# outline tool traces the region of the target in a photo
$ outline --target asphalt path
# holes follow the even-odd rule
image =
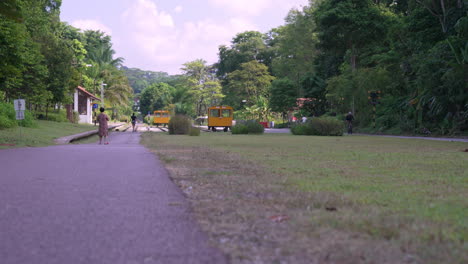
[[[139,144],[139,133],[111,133],[109,145],[88,144],[84,145],[67,145],[42,148],[25,148],[0,150],[0,264],[117,264],[226,263],[226,257],[219,251],[208,244],[207,237],[200,229],[191,216],[190,209],[182,193],[169,178],[167,172],[154,154]]]

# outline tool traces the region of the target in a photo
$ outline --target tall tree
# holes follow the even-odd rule
[[[208,66],[204,60],[199,59],[197,60],[185,63],[182,69],[183,72],[186,77],[186,85],[190,88],[190,93],[193,97],[195,108],[195,112],[197,116],[202,116],[206,115],[207,108],[213,105],[219,104],[224,96],[222,93],[221,85],[215,74],[214,67]]]
[[[156,110],[160,110],[164,109],[168,107],[172,99],[171,97],[173,93],[174,89],[173,87],[165,83],[156,83],[158,84],[153,84],[143,90],[140,96],[140,109],[142,114],[146,115],[151,113]]]
[[[271,64],[272,56],[271,52],[266,44],[268,36],[256,31],[248,31],[237,34],[232,40],[230,48],[224,45],[219,47],[219,62],[215,65],[217,69],[217,76],[221,79],[225,79],[227,74],[236,70],[240,69],[241,64],[254,60],[269,65]]]
[[[269,97],[270,93],[270,86],[275,77],[271,76],[266,65],[263,64],[256,61],[250,61],[242,64],[240,69],[233,72],[229,73],[227,78],[228,80],[227,91],[230,96],[229,98],[231,105],[237,107],[242,100],[247,100],[247,105],[251,106],[256,104],[264,99]]]

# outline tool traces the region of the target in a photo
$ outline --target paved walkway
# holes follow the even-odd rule
[[[226,263],[225,256],[207,244],[207,237],[200,230],[191,216],[189,207],[183,195],[169,178],[167,172],[153,154],[139,144],[139,133],[111,133],[110,145],[67,145],[42,148],[25,148],[0,150],[0,264],[117,264]]]

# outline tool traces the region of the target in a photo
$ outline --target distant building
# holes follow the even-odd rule
[[[93,101],[101,101],[96,96],[89,92],[84,88],[80,86],[76,87],[73,99],[73,105],[67,105],[67,116],[70,121],[73,122],[73,111],[78,112],[79,116],[79,123],[84,123],[93,124]]]

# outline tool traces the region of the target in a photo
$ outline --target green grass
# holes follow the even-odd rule
[[[308,201],[301,201],[301,207],[307,202],[309,208],[337,208],[337,214],[318,213],[309,215],[310,221],[319,226],[352,232],[362,233],[379,240],[398,241],[402,245],[412,244],[412,249],[416,250],[422,259],[434,261],[445,261],[447,256],[453,257],[452,261],[461,263],[465,261],[468,236],[468,153],[462,151],[468,148],[468,143],[360,136],[328,137],[294,136],[284,134],[248,135],[233,135],[221,133],[205,133],[200,137],[174,137],[162,135],[151,136],[160,138],[165,144],[195,149],[203,147],[222,153],[226,153],[226,158],[232,153],[239,155],[245,160],[260,165],[271,174],[270,181],[280,181],[284,188],[291,190],[298,190],[308,197],[313,197]]]
[[[15,127],[17,128],[0,130],[0,149],[20,147],[39,147],[43,146],[54,145],[54,139],[83,132],[97,129],[94,125],[77,124],[38,120],[38,126],[34,128]]]

